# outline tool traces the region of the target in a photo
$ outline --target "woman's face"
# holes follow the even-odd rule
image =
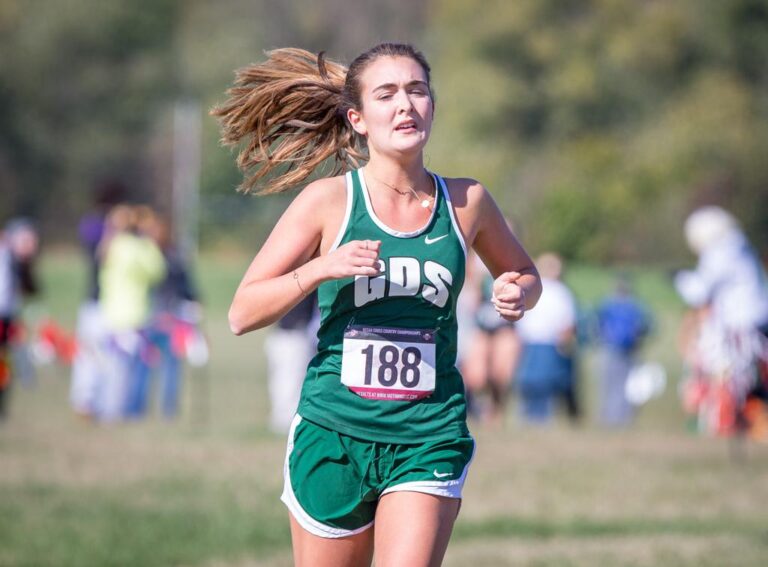
[[[409,57],[379,57],[360,74],[361,98],[362,108],[348,110],[348,118],[356,132],[366,137],[369,150],[373,153],[396,155],[408,154],[421,151],[428,141],[433,117],[433,104],[426,75],[420,64]]]

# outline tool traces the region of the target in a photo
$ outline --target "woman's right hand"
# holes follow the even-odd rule
[[[376,240],[355,240],[346,243],[324,257],[325,277],[330,280],[356,276],[376,276],[380,274],[379,263],[379,253],[382,241]]]

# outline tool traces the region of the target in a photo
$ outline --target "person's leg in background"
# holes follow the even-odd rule
[[[12,319],[8,317],[2,317],[0,320],[0,420],[4,420],[8,414],[8,408],[12,377],[10,342]]]

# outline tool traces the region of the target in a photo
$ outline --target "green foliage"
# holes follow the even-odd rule
[[[235,69],[261,58],[262,50],[289,44],[326,52],[332,57],[347,61],[372,44],[385,39],[415,42],[432,62],[437,95],[436,120],[426,165],[448,176],[474,176],[490,188],[533,252],[551,247],[570,258],[603,261],[649,260],[674,264],[686,257],[679,226],[694,206],[713,202],[733,209],[762,249],[768,249],[768,161],[763,158],[768,141],[768,0],[650,0],[487,0],[391,0],[385,5],[375,0],[269,1],[138,0],[130,3],[69,0],[65,9],[52,0],[2,0],[0,8],[0,217],[23,213],[41,217],[48,232],[62,233],[86,207],[94,179],[116,175],[135,189],[135,197],[167,208],[172,170],[172,112],[174,101],[190,98],[200,101],[201,114],[222,98]],[[202,115],[202,235],[206,244],[233,234],[238,242],[262,238],[285,202],[250,201],[233,193],[241,178],[229,150],[219,148],[216,121]]]
[[[473,10],[464,2],[446,0],[439,3],[441,18],[431,21],[439,68],[450,68],[463,79],[463,94],[472,104],[456,104],[446,112],[465,115],[466,145],[494,146],[493,153],[508,156],[488,172],[481,161],[476,175],[490,183],[503,207],[517,221],[533,249],[553,248],[571,258],[607,261],[638,259],[671,262],[684,257],[679,224],[693,206],[714,202],[733,209],[762,246],[768,245],[765,235],[768,174],[761,158],[768,133],[768,110],[764,93],[768,80],[768,2],[763,0],[636,2],[620,0],[491,2]],[[459,148],[441,147],[436,159],[449,164]],[[464,75],[464,69],[484,69],[487,77]],[[460,43],[461,58],[452,50]]]
[[[123,177],[128,183],[138,183],[142,173],[145,146],[159,107],[174,94],[172,41],[178,6],[175,0],[133,2],[129,4],[78,0],[67,2],[66,9],[43,0],[30,2],[7,2],[2,21],[0,83],[7,85],[0,95],[0,177],[5,173],[8,191],[16,198],[9,205],[13,212],[63,219],[87,196],[94,178],[107,174]]]

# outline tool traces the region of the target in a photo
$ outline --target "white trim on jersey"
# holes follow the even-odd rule
[[[373,521],[360,528],[353,530],[347,530],[326,525],[312,518],[303,508],[298,501],[294,493],[290,480],[289,459],[294,447],[294,439],[295,431],[302,420],[301,416],[296,414],[290,428],[284,466],[284,487],[281,499],[299,525],[305,530],[314,535],[325,538],[337,538],[346,537],[360,533],[368,529],[373,525]]]
[[[465,258],[466,258],[468,252],[467,247],[457,221],[448,189],[444,179],[438,175],[432,174],[438,179],[444,195],[451,220],[454,230],[464,252]]]
[[[353,195],[352,172],[348,171],[345,176],[346,181],[345,185],[346,193],[346,205],[345,216],[335,239],[329,251],[329,253],[337,249],[342,240],[348,226],[351,215],[353,202]]]
[[[378,227],[386,233],[399,238],[409,238],[423,234],[430,226],[438,208],[437,203],[437,185],[435,182],[435,201],[433,205],[430,217],[424,226],[414,231],[408,232],[398,231],[387,226],[375,213],[373,209],[362,168],[357,170],[367,211],[370,217]]]

